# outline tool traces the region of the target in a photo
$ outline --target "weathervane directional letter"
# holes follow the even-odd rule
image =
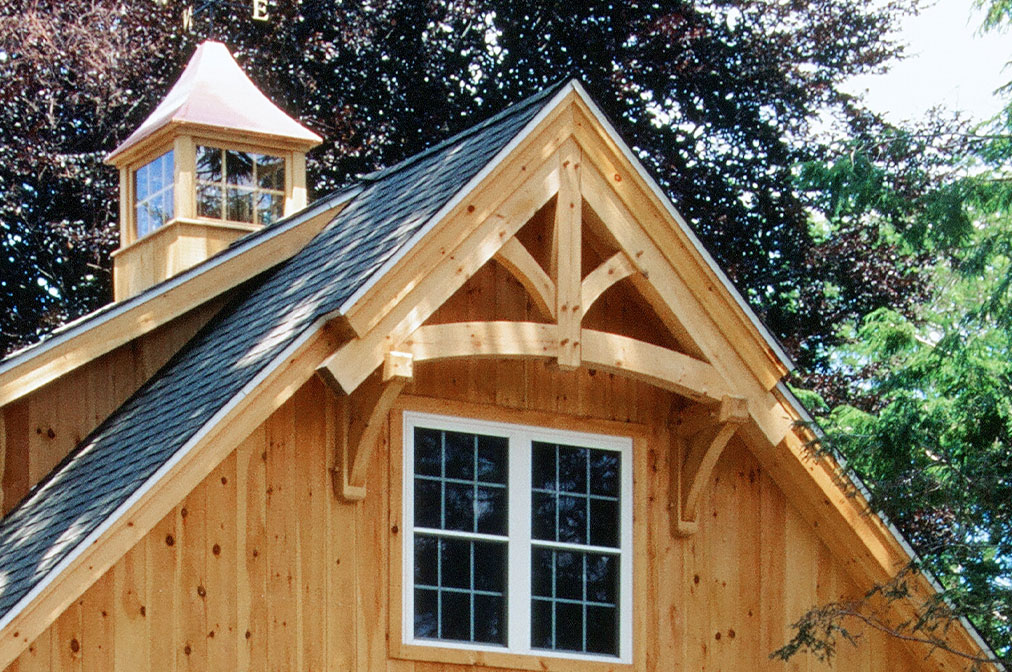
[[[268,0],[253,0],[253,19],[261,21],[265,21],[269,19],[268,10]]]

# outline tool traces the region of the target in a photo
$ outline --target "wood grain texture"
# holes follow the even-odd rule
[[[457,665],[427,651],[391,656],[400,631],[391,625],[399,582],[391,562],[404,522],[391,503],[401,477],[401,466],[391,461],[389,424],[385,426],[368,469],[369,494],[363,502],[345,503],[331,495],[327,478],[334,396],[314,377],[257,429],[138,544],[24,652],[11,669],[100,669],[114,670],[217,669],[234,659],[236,669],[395,670],[482,668],[479,661],[519,669],[518,661],[471,655]],[[806,519],[793,508],[741,439],[733,439],[715,467],[699,504],[699,533],[688,539],[674,539],[668,532],[670,432],[657,418],[668,418],[681,401],[672,394],[633,380],[621,382],[603,372],[532,367],[530,378],[513,389],[506,404],[494,397],[498,361],[473,362],[467,381],[454,372],[453,362],[425,362],[415,365],[415,377],[393,411],[406,406],[438,412],[590,430],[604,426],[644,436],[636,446],[637,548],[643,559],[634,586],[641,622],[637,627],[635,669],[656,672],[673,669],[740,669],[742,663],[755,670],[822,669],[802,658],[787,666],[767,660],[768,652],[787,641],[790,624],[819,599],[861,592]],[[834,670],[937,670],[932,663],[868,632],[858,648],[842,647]],[[574,672],[599,666],[545,658],[542,669]],[[80,650],[68,655],[69,639],[84,628]]]
[[[217,300],[183,316],[64,375],[62,379],[41,388],[0,409],[0,415],[6,418],[0,429],[6,440],[5,460],[0,458],[0,481],[3,485],[4,496],[0,498],[0,513],[6,513],[94,429],[163,365],[212,317],[221,305]]]

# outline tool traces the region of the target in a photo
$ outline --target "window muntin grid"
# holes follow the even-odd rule
[[[619,541],[621,534],[620,503],[621,459],[617,452],[578,446],[534,442],[532,447],[531,504],[532,554],[531,643],[533,648],[616,655],[618,651],[619,568],[621,563]]]
[[[172,218],[174,213],[174,168],[173,151],[170,150],[134,172],[135,224],[136,237],[140,238],[162,226]]]
[[[408,411],[403,413],[404,435],[404,462],[406,478],[402,479],[404,520],[415,522],[414,427],[500,436],[508,438],[508,503],[509,513],[506,549],[508,573],[506,587],[506,645],[469,641],[452,641],[416,636],[415,631],[415,542],[417,535],[412,524],[402,536],[403,581],[402,602],[402,643],[450,649],[485,650],[541,656],[632,663],[632,442],[629,438],[458,418]],[[572,447],[587,447],[617,456],[614,472],[589,480],[589,491],[581,492],[586,502],[596,498],[589,495],[619,498],[618,540],[611,546],[580,545],[532,538],[532,450],[535,442]],[[564,564],[587,563],[590,581],[580,581],[580,614],[589,616],[579,623],[579,648],[563,637],[558,648],[539,648],[534,598],[547,598],[543,603],[569,605],[570,584],[557,586],[555,595],[542,584],[532,586],[532,580],[540,580],[534,569],[535,551],[550,554],[550,563]],[[444,536],[502,543],[501,537],[457,530],[442,530]],[[477,517],[459,524],[450,519],[447,525],[474,528]],[[568,496],[573,488],[559,489]]]
[[[414,431],[414,637],[506,645],[506,577],[508,504],[507,500],[508,440],[504,437],[417,427]]]
[[[269,224],[282,217],[284,204],[285,162],[283,157],[201,145],[197,147],[196,160],[196,196],[198,216],[213,219],[251,223],[263,225]]]

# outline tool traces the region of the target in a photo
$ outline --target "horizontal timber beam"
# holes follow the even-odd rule
[[[582,328],[583,365],[635,378],[704,403],[719,403],[732,392],[711,365],[672,350],[620,335]],[[556,325],[526,322],[465,322],[422,326],[398,346],[398,350],[411,354],[415,362],[465,357],[484,358],[552,358],[557,356],[558,330]]]
[[[624,336],[587,329],[582,329],[583,362],[589,367],[627,375],[656,386],[704,403],[717,403],[733,392],[713,366],[679,352]]]
[[[466,357],[524,358],[553,357],[557,354],[557,325],[527,322],[462,322],[419,327],[398,349],[412,354],[416,362]]]

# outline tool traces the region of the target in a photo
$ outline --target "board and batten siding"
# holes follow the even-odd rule
[[[3,453],[0,457],[0,517],[8,512],[94,429],[167,362],[221,307],[223,299],[216,299],[175,318],[166,324],[66,373],[59,378],[13,401],[0,409],[0,449]],[[89,338],[87,334],[77,338]]]
[[[636,637],[633,668],[644,672],[760,670],[779,671],[896,672],[942,669],[879,633],[865,631],[857,648],[843,644],[831,669],[801,655],[786,664],[767,657],[790,637],[790,627],[808,608],[826,601],[863,593],[797,510],[740,440],[734,440],[720,459],[700,505],[699,531],[691,537],[672,537],[668,509],[671,444],[669,418],[685,401],[673,394],[627,378],[586,368],[566,372],[547,362],[530,360],[450,360],[420,363],[385,426],[368,468],[365,500],[354,504],[335,497],[331,480],[339,401],[315,376],[259,426],[178,505],[24,651],[6,672],[60,671],[181,672],[185,670],[455,672],[493,667],[396,657],[399,634],[391,623],[401,571],[390,560],[400,543],[398,446],[390,447],[402,408],[593,431],[628,431],[634,438],[636,556],[643,564],[635,580]],[[521,288],[500,266],[490,263],[433,315],[429,323],[487,319],[530,320],[538,316]],[[669,339],[621,282],[607,291],[584,322],[648,340]],[[546,657],[544,670],[563,672],[604,672],[611,666]],[[525,233],[533,250],[541,233],[536,226]]]
[[[390,548],[399,541],[392,528],[389,444],[384,435],[369,469],[366,500],[356,504],[337,500],[330,485],[328,440],[337,401],[319,380],[312,379],[270,417],[140,542],[32,643],[7,672],[46,670],[393,670],[411,672],[462,669],[459,665],[394,659],[389,656]],[[636,497],[645,501],[646,579],[636,590],[644,616],[643,654],[634,664],[638,670],[812,670],[824,668],[801,655],[788,665],[768,660],[768,653],[786,640],[790,625],[813,604],[858,592],[841,567],[744,446],[736,441],[720,460],[702,506],[699,533],[687,538],[672,537],[668,519],[668,436],[656,419],[668,417],[672,395],[610,374],[560,371],[540,362],[501,361],[421,364],[402,404],[420,396],[428,408],[485,410],[499,418],[501,409],[563,417],[572,427],[603,420],[647,427],[645,482],[635,483]],[[875,633],[865,633],[859,647],[842,646],[833,668],[837,671],[926,669],[902,646]]]

